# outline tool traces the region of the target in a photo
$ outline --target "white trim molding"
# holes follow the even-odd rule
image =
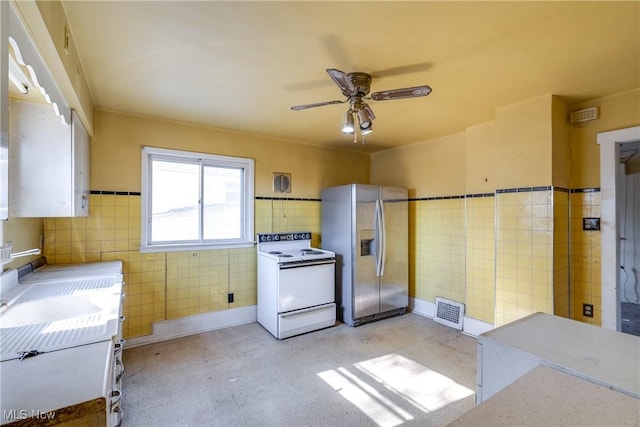
[[[257,316],[257,306],[253,305],[244,307],[192,316],[171,320],[157,322],[153,324],[153,330],[152,335],[150,335],[127,339],[126,344],[127,348],[164,341],[177,338],[220,329],[256,322]]]
[[[617,330],[621,329],[619,301],[618,270],[620,265],[618,240],[619,234],[619,226],[617,220],[616,195],[616,173],[619,160],[619,146],[624,143],[640,140],[640,126],[636,126],[597,134],[597,142],[600,146],[600,174],[601,202],[601,279],[602,328]]]
[[[495,328],[495,325],[469,317],[465,315],[463,321],[463,333],[474,337],[491,330]],[[412,297],[409,297],[409,311],[416,314],[433,319],[435,315],[435,302],[428,301]]]

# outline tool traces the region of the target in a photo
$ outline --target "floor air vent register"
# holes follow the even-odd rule
[[[465,308],[464,304],[438,297],[437,296],[434,320],[435,321],[462,331],[463,326],[464,308]]]

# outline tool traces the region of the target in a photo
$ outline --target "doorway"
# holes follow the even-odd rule
[[[620,267],[618,280],[620,285],[620,301],[621,331],[635,335],[640,336],[640,215],[637,214],[640,210],[640,141],[623,143],[619,145],[619,162],[617,178],[617,207],[620,233],[619,243]]]
[[[638,162],[639,153],[633,153],[640,150],[640,126],[597,134],[597,140],[600,145],[602,238],[601,242],[602,298],[602,327],[630,333],[637,331],[640,336],[640,301],[638,280],[640,273],[640,244],[638,240],[640,232],[638,214],[640,199],[640,172]]]

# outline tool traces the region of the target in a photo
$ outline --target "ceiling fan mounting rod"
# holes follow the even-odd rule
[[[364,103],[363,104],[362,97],[360,96],[351,96],[349,100],[350,106],[350,110],[354,110],[352,111],[355,112],[360,109],[361,109]]]

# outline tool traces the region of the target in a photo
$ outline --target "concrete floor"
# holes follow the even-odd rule
[[[416,314],[409,314],[353,328],[342,325],[283,340],[277,340],[258,324],[253,323],[125,350],[124,361],[126,368],[123,397],[124,426],[400,426],[446,425],[473,407],[476,378],[476,339]]]

